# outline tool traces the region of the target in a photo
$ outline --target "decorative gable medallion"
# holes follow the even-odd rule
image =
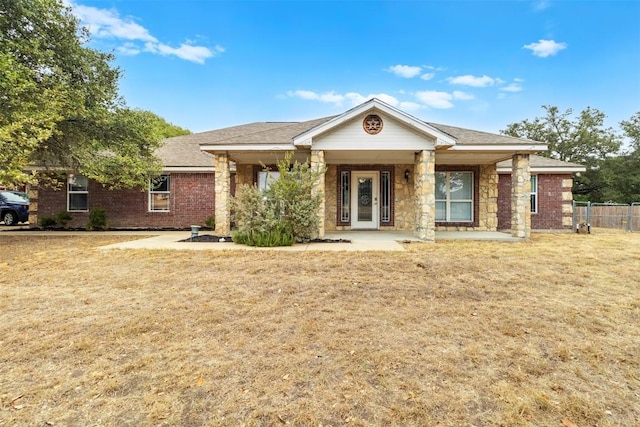
[[[378,115],[374,114],[369,114],[371,115],[366,116],[363,122],[363,128],[366,133],[373,135],[378,134],[382,130],[383,126],[383,121]]]

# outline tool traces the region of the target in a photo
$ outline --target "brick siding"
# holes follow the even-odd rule
[[[563,229],[568,228],[563,222],[563,217],[571,217],[571,212],[567,210],[566,206],[563,212],[563,205],[571,205],[571,200],[564,200],[563,193],[571,192],[571,187],[563,188],[563,182],[571,178],[571,175],[563,174],[538,174],[538,213],[531,213],[531,228],[540,230],[547,229]],[[511,174],[500,174],[498,186],[498,229],[511,229]]]
[[[108,223],[110,228],[187,228],[191,225],[204,225],[207,217],[214,215],[215,202],[214,189],[214,173],[170,173],[171,178],[170,187],[170,211],[148,212],[149,196],[147,189],[109,190],[96,182],[90,180],[88,191],[88,210],[99,207],[106,209]],[[40,188],[38,192],[38,200],[39,204],[38,217],[51,216],[67,209],[67,195],[66,188],[55,190],[48,188]],[[89,212],[71,212],[72,219],[68,226],[82,228],[86,226]],[[232,194],[235,187],[234,176],[232,176]]]

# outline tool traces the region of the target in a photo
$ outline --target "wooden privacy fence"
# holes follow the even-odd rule
[[[599,203],[583,202],[573,201],[573,227],[576,232],[584,231],[589,232],[591,227],[614,228],[629,231],[640,231],[640,202],[636,202],[631,204]]]

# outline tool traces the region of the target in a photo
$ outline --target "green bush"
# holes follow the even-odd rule
[[[68,223],[72,218],[71,214],[69,212],[65,211],[60,211],[59,213],[54,216],[57,225],[63,228],[67,228]]]
[[[279,179],[272,181],[268,189],[263,191],[254,186],[242,185],[238,187],[236,196],[232,201],[232,209],[234,213],[234,222],[239,226],[233,235],[234,242],[257,246],[275,246],[290,245],[297,241],[303,241],[316,237],[319,225],[319,220],[317,212],[322,202],[322,194],[314,190],[314,185],[326,170],[312,170],[308,162],[302,164],[297,162],[291,163],[292,153],[287,153],[284,159],[277,164]]]
[[[56,218],[52,216],[44,216],[39,219],[40,225],[41,227],[46,228],[54,228],[57,224]]]
[[[208,216],[205,221],[205,225],[211,229],[215,229],[215,217],[213,216]]]
[[[290,230],[288,230],[285,224],[280,224],[280,226],[274,229],[266,231],[242,231],[236,230],[232,232],[232,238],[235,243],[243,244],[251,246],[262,247],[291,246],[295,241],[294,237]]]
[[[88,230],[107,230],[107,217],[105,209],[98,207],[91,210],[89,214],[89,219],[87,225]]]

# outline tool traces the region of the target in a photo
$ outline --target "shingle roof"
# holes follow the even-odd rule
[[[175,166],[192,167],[213,166],[213,155],[200,150],[200,144],[262,144],[266,145],[283,144],[291,144],[294,136],[325,122],[334,117],[333,116],[302,122],[258,122],[198,133],[165,139],[165,143],[156,153],[160,158],[164,166]]]
[[[457,138],[457,144],[462,145],[494,145],[507,144],[511,145],[516,144],[530,144],[535,141],[503,135],[495,134],[487,132],[468,129],[452,126],[427,122],[429,124]]]
[[[302,122],[258,122],[176,137],[165,140],[165,145],[156,152],[165,166],[200,167],[213,165],[213,155],[200,151],[200,145],[226,145],[237,144],[266,145],[291,144],[294,137],[332,119],[337,116],[331,116]],[[424,122],[456,138],[459,145],[474,145],[529,144],[533,141],[519,138],[435,123]]]

